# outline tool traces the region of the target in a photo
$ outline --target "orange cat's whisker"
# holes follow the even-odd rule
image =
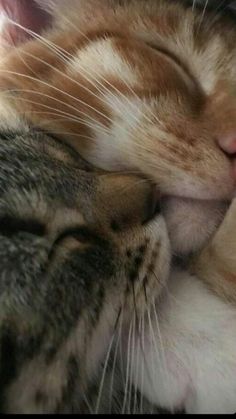
[[[56,91],[77,102],[87,107],[92,110],[96,113],[104,118],[109,122],[112,122],[111,118],[107,117],[107,115],[106,115],[87,103],[78,98],[73,96],[66,92],[40,79],[30,76],[26,74],[16,72],[8,70],[4,70],[0,69],[0,72],[4,73],[11,74],[25,78],[31,80],[48,87]],[[74,106],[62,101],[59,99],[49,95],[45,94],[43,95],[46,97],[54,100],[57,102],[61,103],[69,108],[70,108],[76,111],[77,113],[82,114],[91,119],[91,117],[82,111],[80,111]],[[32,93],[37,94],[41,94],[41,92],[37,92],[32,90]]]
[[[30,103],[53,111],[55,112],[45,112],[45,114],[59,116],[63,116],[63,115],[68,117],[67,119],[68,121],[72,121],[81,125],[84,125],[85,127],[89,127],[94,130],[94,125],[83,119],[75,116],[73,115],[60,110],[57,110],[57,112],[54,111],[56,110],[52,107],[39,102],[24,98],[16,98],[20,101]],[[96,129],[96,130],[100,130],[103,135],[108,132],[104,126],[98,125],[97,124]],[[36,112],[37,111],[24,111],[26,112],[21,111],[22,114],[32,114]],[[9,95],[10,99],[12,96]],[[40,110],[39,113],[40,115]]]
[[[24,31],[33,38],[41,42],[42,43],[54,52],[60,53],[60,57],[64,59],[65,61],[63,62],[67,63],[68,60],[72,55],[65,50],[59,46],[46,39],[46,38],[35,32],[23,26],[17,22],[14,21],[8,17],[7,19],[10,24],[14,25],[20,29],[21,29]],[[66,57],[66,61],[65,59]]]

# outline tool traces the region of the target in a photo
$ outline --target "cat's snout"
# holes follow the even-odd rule
[[[143,226],[157,216],[160,212],[160,193],[157,189],[156,186],[147,180],[139,177],[127,175],[126,174],[118,175],[110,175],[99,179],[100,183],[99,194],[103,190],[105,198],[105,206],[107,218],[110,222],[111,229],[116,232],[121,232],[137,226]],[[98,213],[101,205],[104,207],[104,202],[99,199],[94,203],[96,215]]]
[[[236,155],[236,136],[228,136],[218,139],[217,141],[220,147],[224,153],[230,157],[235,157]]]

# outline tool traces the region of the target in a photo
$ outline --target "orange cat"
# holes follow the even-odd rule
[[[163,195],[163,205],[174,250],[180,254],[194,251],[200,248],[219,223],[229,202],[234,195],[236,178],[236,166],[233,156],[236,149],[236,25],[230,18],[213,12],[203,16],[203,12],[186,6],[182,1],[150,0],[90,0],[48,1],[38,0],[37,2],[52,18],[42,37],[25,30],[34,39],[4,54],[0,62],[1,122],[14,109],[15,120],[24,119],[30,126],[39,127],[67,141],[84,157],[104,170],[138,172],[155,183]],[[22,30],[20,26],[12,25]]]

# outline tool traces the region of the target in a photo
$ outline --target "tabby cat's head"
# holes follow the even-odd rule
[[[12,136],[9,132],[0,136],[0,351],[0,402],[2,411],[21,412],[52,412],[75,408],[79,412],[87,386],[93,378],[116,329],[124,319],[129,320],[134,314],[139,316],[156,297],[164,284],[168,273],[170,258],[168,239],[164,221],[158,210],[152,187],[140,178],[95,172],[70,148],[45,135],[34,132]],[[76,400],[68,399],[68,405],[62,397],[73,378],[76,386]]]

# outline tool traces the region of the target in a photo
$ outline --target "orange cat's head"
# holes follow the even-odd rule
[[[231,157],[236,148],[234,140],[236,133],[236,104],[232,87],[227,77],[216,77],[208,83],[214,88],[205,89],[189,64],[179,52],[170,47],[169,36],[176,37],[176,45],[192,42],[191,24],[194,28],[194,16],[176,1],[168,6],[166,1],[134,0],[126,2],[111,0],[56,0],[48,1],[38,0],[34,5],[38,3],[52,14],[50,28],[41,36],[33,35],[33,39],[7,53],[0,63],[0,85],[3,107],[11,106],[32,126],[40,127],[67,141],[89,161],[105,170],[123,170],[139,172],[156,184],[163,194],[196,200],[230,200],[234,193],[236,177],[236,167]],[[185,12],[186,31],[179,25]],[[202,59],[202,73],[205,65],[209,67]]]

